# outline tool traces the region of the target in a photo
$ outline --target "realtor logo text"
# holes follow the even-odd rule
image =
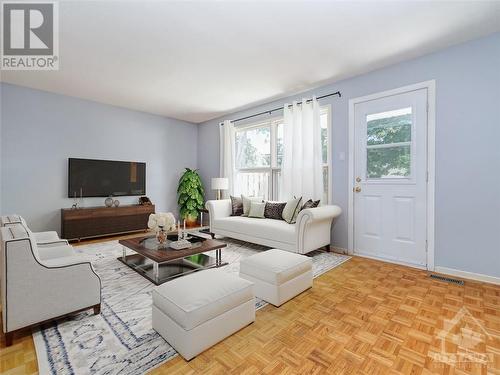
[[[5,70],[58,70],[59,66],[58,47],[58,10],[56,2],[2,2],[3,13],[2,26],[2,43],[1,68]]]

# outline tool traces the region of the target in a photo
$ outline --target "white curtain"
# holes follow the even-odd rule
[[[294,196],[298,197],[302,196],[304,200],[311,199],[315,200],[322,199],[323,195],[323,183],[320,114],[319,102],[314,98],[308,104],[304,98],[300,106],[295,101],[289,109],[289,104],[285,104],[284,109],[283,144],[282,181],[280,191],[280,199],[285,200],[292,198]]]
[[[229,198],[229,196],[234,194],[235,188],[235,131],[234,126],[231,121],[227,120],[224,123],[220,125],[220,176],[223,177],[228,178],[229,184],[229,188],[227,191],[223,191],[223,195],[225,198]]]

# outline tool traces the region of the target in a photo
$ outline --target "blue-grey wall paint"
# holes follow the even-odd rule
[[[2,110],[2,196],[2,213],[18,213],[24,216],[34,231],[60,229],[60,208],[71,207],[73,201],[67,197],[67,158],[72,157],[147,162],[147,177],[146,184],[147,194],[156,205],[157,211],[174,211],[177,217],[176,191],[178,179],[184,167],[196,168],[197,125],[181,121],[79,99],[3,83]],[[84,206],[102,206],[105,198],[84,198]],[[121,204],[137,203],[137,197],[119,197]]]
[[[319,88],[296,96],[273,102],[200,124],[198,138],[198,164],[205,186],[209,186],[210,178],[219,175],[219,140],[218,123],[225,119],[232,119],[273,108],[296,99],[329,93],[340,90],[343,98],[326,98],[322,103],[332,105],[333,137],[333,200],[345,211],[333,229],[333,244],[347,249],[348,165],[348,103],[349,99],[429,80],[436,79],[436,181],[435,204],[435,265],[444,267],[494,276],[500,276],[500,106],[500,32],[486,37],[451,47],[429,55]],[[346,153],[346,161],[339,160],[339,153]]]

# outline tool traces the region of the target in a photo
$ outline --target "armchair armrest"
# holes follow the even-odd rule
[[[53,231],[45,231],[43,232],[34,232],[33,234],[35,239],[37,243],[45,243],[59,241],[61,240],[58,235],[57,232]]]
[[[42,260],[43,265],[49,268],[68,267],[68,266],[83,265],[88,264],[93,271],[93,267],[88,257],[84,255],[73,255],[71,256],[65,256],[57,258],[48,259]]]
[[[38,251],[40,259],[44,261],[47,260],[57,258],[66,258],[75,256],[75,252],[72,246],[60,244],[53,246],[38,246]]]
[[[44,242],[46,241],[37,242],[37,246],[40,248],[50,247],[54,247],[65,246],[63,245],[69,246],[69,242],[67,240],[63,239],[60,239],[55,241],[50,241]]]

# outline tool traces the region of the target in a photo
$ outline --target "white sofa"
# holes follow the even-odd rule
[[[88,259],[83,255],[76,253],[70,245],[58,244],[54,246],[38,246],[33,234],[21,224],[17,224],[0,228],[1,244],[0,250],[2,318],[3,324],[3,330],[6,335],[6,346],[12,345],[13,333],[17,330],[49,320],[57,318],[73,312],[93,307],[96,314],[100,313],[101,293],[101,282]]]
[[[260,218],[252,218],[240,216],[231,216],[232,209],[230,199],[224,200],[211,200],[206,202],[206,207],[209,212],[211,233],[254,243],[301,254],[305,254],[324,246],[329,246],[331,241],[331,228],[333,220],[340,215],[342,211],[340,207],[333,205],[328,205],[315,208],[308,208],[300,211],[295,224],[289,224],[283,220]]]

